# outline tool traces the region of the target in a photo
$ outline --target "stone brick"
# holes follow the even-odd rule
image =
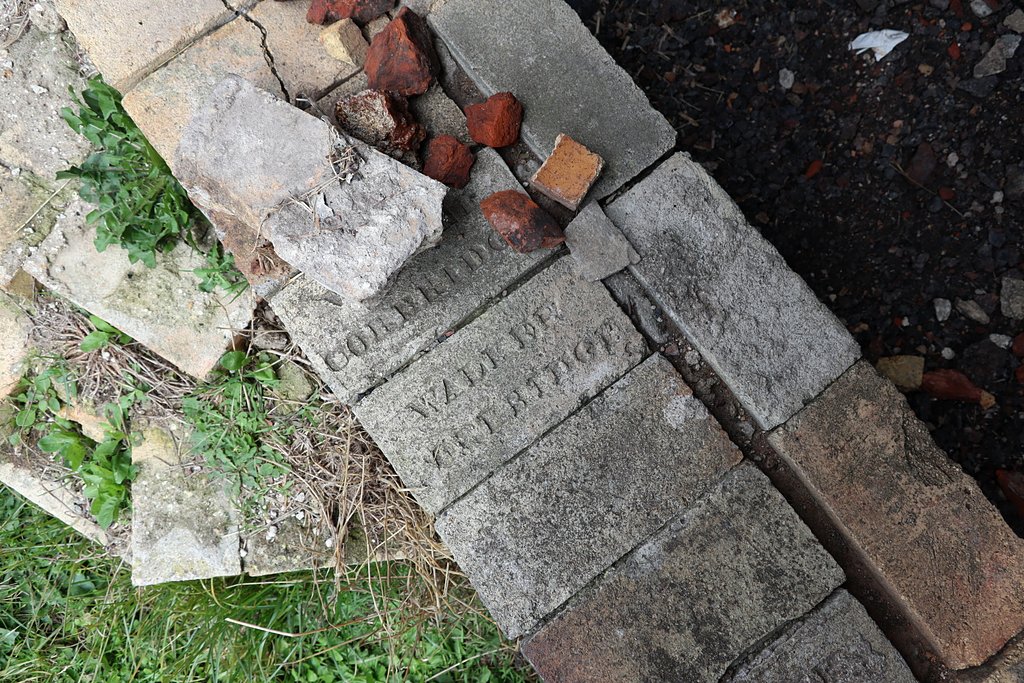
[[[618,229],[605,214],[597,202],[591,202],[585,206],[565,230],[565,238],[572,257],[581,276],[590,281],[602,280],[639,261],[640,257]]]
[[[232,301],[217,292],[206,293],[199,290],[199,278],[192,271],[205,265],[205,258],[183,244],[159,258],[157,268],[149,268],[140,262],[131,265],[125,250],[113,245],[101,253],[94,248],[95,228],[86,224],[86,215],[94,208],[77,199],[59,217],[53,231],[25,264],[25,270],[48,288],[108,322],[189,374],[201,379],[212,369],[238,332],[248,325],[254,305],[251,293],[245,293]]]
[[[282,82],[290,100],[297,101],[302,98],[314,101],[330,90],[333,86],[358,72],[361,65],[348,64],[329,57],[319,43],[321,28],[305,21],[303,3],[270,1],[257,4],[247,15],[266,33],[266,46],[273,61],[274,68]]]
[[[368,48],[368,44],[359,27],[350,19],[344,19],[322,29],[319,36],[319,41],[330,56],[338,60],[359,68],[363,66]]]
[[[742,455],[664,357],[654,355],[447,510],[437,519],[437,530],[479,592],[490,613],[510,639],[528,632],[543,618],[678,513],[697,502],[726,471],[740,462]]]
[[[132,489],[132,582],[136,586],[237,575],[241,573],[239,549],[239,515],[225,491],[226,481],[214,481],[207,472],[192,473],[183,465],[189,452],[184,435],[176,435],[166,427],[156,424],[141,426],[142,442],[133,448],[132,460],[140,468]]]
[[[902,657],[888,641],[857,600],[844,590],[838,590],[812,612],[795,623],[788,626],[761,651],[740,666],[726,679],[726,683],[790,683],[807,679],[812,671],[817,680],[829,683],[915,683],[916,679]]]
[[[16,177],[0,166],[0,204],[4,208],[0,212],[0,285],[7,285],[16,275],[32,249],[40,244],[49,233],[56,219],[57,210],[67,202],[72,190],[67,190],[58,197],[51,198],[53,191],[48,186],[29,174],[23,173]]]
[[[473,143],[468,132],[466,117],[458,106],[445,92],[440,84],[434,83],[426,93],[411,100],[410,106],[416,118],[427,130],[429,135],[433,136],[450,135],[465,144]]]
[[[268,65],[262,45],[262,34],[256,25],[242,18],[238,18],[204,38],[124,95],[123,101],[125,108],[153,146],[176,173],[176,151],[186,127],[217,85],[230,74],[237,75],[259,87],[283,98],[279,82]],[[310,50],[315,51],[316,46],[309,46]]]
[[[675,155],[605,210],[640,254],[642,260],[630,269],[732,390],[762,428],[780,425],[830,384],[860,356],[859,348],[844,327],[817,299],[800,277],[791,271],[777,251],[748,224],[737,206],[707,173],[684,154]]]
[[[479,201],[495,191],[519,185],[496,152],[484,149],[479,153],[470,184],[463,190],[451,190],[445,200],[445,229],[440,244],[410,260],[381,300],[366,306],[349,302],[305,278],[297,278],[271,299],[271,306],[309,358],[314,368],[341,400],[349,403],[393,373],[547,258],[548,250],[522,256],[510,250],[479,213]]]
[[[577,210],[602,171],[604,163],[601,158],[568,136],[561,134],[556,139],[555,148],[532,177],[531,186],[539,192],[573,211]]]
[[[123,92],[171,59],[190,43],[218,25],[228,21],[234,13],[220,0],[197,0],[187,3],[161,3],[148,0],[120,0],[116,2],[98,2],[94,0],[57,0],[57,9],[107,82]]]
[[[434,5],[427,19],[463,67],[474,78],[486,96],[503,91],[513,92],[526,108],[521,137],[538,157],[544,158],[554,146],[557,135],[564,132],[602,157],[608,166],[594,189],[595,198],[604,198],[660,158],[675,145],[676,134],[670,124],[651,107],[645,95],[603,49],[568,4],[555,0],[448,0]],[[509,59],[508,55],[525,55],[532,58],[530,68],[524,68],[521,59]]]
[[[434,513],[439,511],[623,374],[642,359],[647,346],[601,285],[579,282],[564,259],[541,272],[423,358],[360,401],[353,410],[423,506]]]
[[[1024,628],[1024,542],[1014,534],[978,488],[976,483],[935,446],[924,424],[915,418],[904,398],[866,363],[857,363],[813,403],[769,436],[771,444],[799,475],[819,504],[823,506],[852,547],[859,549],[898,602],[929,638],[948,667],[961,668],[980,664]]]
[[[30,343],[31,321],[28,315],[11,295],[0,291],[0,399],[6,397],[13,391],[23,374],[30,352]]]
[[[704,499],[672,521],[598,581],[593,589],[571,601],[563,612],[523,644],[523,652],[547,683],[635,683],[639,681],[685,681],[689,683],[717,683],[737,656],[786,623],[803,615],[842,583],[845,576],[763,474],[749,464],[734,470]]]

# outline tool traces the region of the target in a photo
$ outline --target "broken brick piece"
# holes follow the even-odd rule
[[[482,103],[466,106],[465,111],[467,125],[471,138],[476,142],[494,148],[500,148],[512,145],[518,141],[523,117],[523,106],[511,92],[501,92],[492,96]]]
[[[469,147],[450,135],[442,135],[432,140],[428,146],[423,170],[424,174],[449,186],[458,189],[464,188],[468,184],[470,177],[470,172],[475,161],[475,157]]]
[[[1011,347],[1011,351],[1015,356],[1019,357],[1024,358],[1024,333],[1019,333],[1014,339]]]
[[[983,409],[988,409],[994,406],[996,401],[993,395],[979,388],[962,372],[950,369],[940,369],[924,373],[922,377],[922,390],[931,396],[938,399],[966,401],[979,403]]]
[[[394,7],[394,0],[313,0],[307,14],[307,22],[315,24],[325,24],[351,18],[361,23],[367,23],[379,17]]]
[[[481,202],[481,209],[486,219],[510,246],[519,253],[528,253],[540,248],[553,248],[563,243],[565,239],[562,229],[557,222],[525,193],[517,190],[506,190],[492,194]]]
[[[339,101],[336,108],[336,117],[341,128],[348,133],[394,158],[404,161],[419,149],[426,137],[426,131],[415,119],[411,113],[406,98],[396,94],[380,90],[364,90]]]
[[[324,28],[319,35],[319,41],[324,47],[326,52],[335,59],[361,68],[365,61],[368,48],[368,44],[361,31],[352,19],[343,19]]]
[[[391,91],[407,96],[423,94],[427,91],[439,70],[439,61],[433,46],[433,41],[424,19],[404,6],[394,19],[379,33],[373,38],[367,56],[365,70],[370,88]]]
[[[533,176],[530,183],[534,188],[553,200],[574,211],[579,207],[602,171],[604,163],[602,158],[565,134],[559,134],[553,152]]]

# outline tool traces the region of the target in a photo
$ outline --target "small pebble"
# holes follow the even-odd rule
[[[268,527],[266,535],[266,540],[269,542],[273,542],[277,536],[278,532],[277,526],[272,525]]]
[[[700,354],[695,350],[687,351],[684,357],[685,362],[691,367],[695,367],[699,366],[700,362]]]
[[[1009,349],[1013,342],[1013,338],[1007,335],[1001,334],[991,334],[989,337],[990,341],[997,346],[1003,349]]]
[[[935,309],[936,319],[940,322],[944,322],[949,319],[952,311],[952,304],[948,299],[940,298],[936,298],[933,303]]]
[[[944,347],[941,351],[941,356],[947,360],[951,360],[956,357],[956,353],[949,347]]]

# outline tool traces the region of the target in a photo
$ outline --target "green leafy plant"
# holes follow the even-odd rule
[[[131,337],[121,332],[106,322],[94,315],[88,315],[89,320],[95,329],[84,338],[80,344],[80,350],[84,352],[89,352],[105,348],[111,343],[126,344],[132,341]]]
[[[193,271],[200,280],[199,289],[207,293],[219,289],[233,300],[243,293],[248,288],[248,283],[244,276],[236,269],[233,255],[226,252],[219,242],[215,242],[205,253],[206,265]]]

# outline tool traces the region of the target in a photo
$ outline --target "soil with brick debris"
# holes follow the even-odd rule
[[[1024,520],[998,487],[996,470],[1024,471],[1024,369],[1005,344],[1024,327],[1001,312],[1002,278],[1022,278],[1024,261],[1024,43],[1000,73],[976,79],[975,68],[999,38],[1024,31],[1011,16],[1024,5],[1002,0],[847,0],[843,2],[750,0],[712,4],[689,0],[569,0],[591,30],[679,131],[679,146],[708,168],[756,225],[856,337],[869,361],[902,353],[925,357],[926,370],[956,368],[997,399],[995,407],[938,399],[917,391],[907,394],[912,408],[929,426],[939,446],[973,476],[1019,534],[1024,536]],[[847,46],[860,33],[883,29],[903,30],[910,36],[878,63],[870,53],[857,56]],[[939,321],[934,299],[953,302],[950,318]],[[972,319],[957,309],[957,299],[978,304]]]

